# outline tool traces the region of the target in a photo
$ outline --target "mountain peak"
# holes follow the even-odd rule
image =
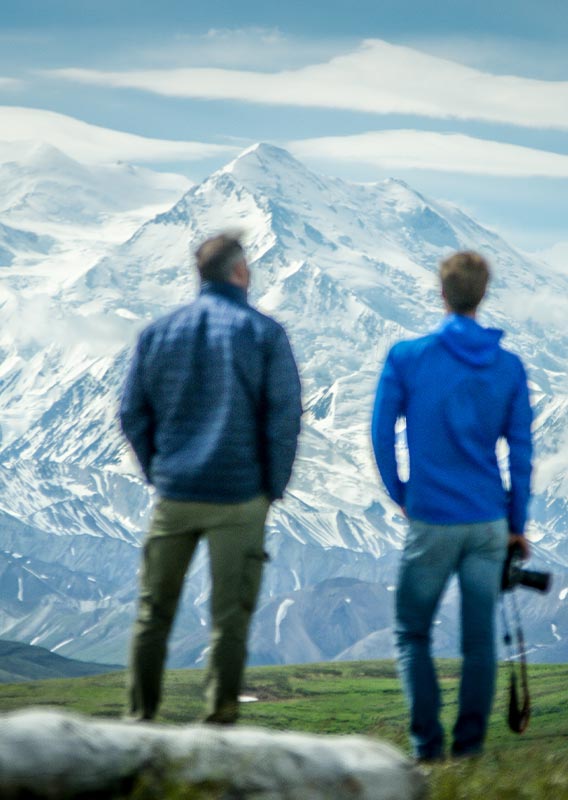
[[[258,158],[263,160],[267,159],[281,161],[291,161],[299,165],[299,162],[294,159],[288,151],[278,146],[263,142],[259,142],[246,149],[238,156],[237,160],[255,154]]]
[[[237,156],[236,161],[253,156],[263,160],[268,159],[274,161],[292,161],[296,164],[300,163],[286,150],[282,147],[277,147],[277,145],[266,142],[259,142],[253,144]]]
[[[229,172],[242,179],[251,178],[258,180],[262,175],[270,173],[277,174],[284,169],[288,172],[291,170],[300,171],[304,174],[308,171],[305,166],[298,161],[285,149],[266,143],[260,142],[247,148],[225,167],[220,171],[225,173]]]
[[[65,171],[82,169],[81,165],[54,146],[46,142],[38,140],[32,143],[22,162],[26,167],[41,171],[48,171],[65,169]]]

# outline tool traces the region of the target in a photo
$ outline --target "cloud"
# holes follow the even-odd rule
[[[203,34],[181,32],[166,41],[155,41],[141,50],[139,43],[130,53],[130,66],[141,63],[152,63],[154,68],[192,67],[215,67],[235,69],[275,71],[284,68],[298,68],[319,60],[329,59],[341,49],[345,50],[347,43],[327,38],[321,40],[299,37],[289,38],[276,28],[249,27],[233,29],[212,28]]]
[[[7,306],[12,311],[9,317],[9,338],[12,343],[16,341],[19,348],[32,344],[45,348],[51,343],[64,348],[80,347],[84,353],[94,357],[103,357],[114,353],[122,347],[124,341],[130,341],[133,337],[132,331],[142,324],[112,314],[94,313],[87,316],[72,312],[62,313],[55,305],[52,298],[41,296],[22,297],[5,291],[2,296],[5,317]]]
[[[568,155],[472,137],[464,134],[429,132],[410,130],[387,130],[340,137],[325,137],[289,142],[287,148],[298,157],[368,164],[392,171],[413,169],[513,177],[543,177],[568,178]]]
[[[555,270],[568,276],[568,242],[559,242],[549,248],[532,254],[534,256],[545,261],[550,266]]]
[[[415,35],[405,39],[404,44],[417,50],[430,53],[438,57],[483,70],[503,75],[517,74],[548,80],[563,80],[566,76],[566,49],[564,40],[553,41],[549,39],[521,39],[513,36],[492,34],[486,30],[481,34],[472,32],[434,35],[425,34]]]
[[[518,295],[512,294],[507,297],[508,312],[517,319],[526,321],[531,320],[535,321],[546,327],[552,339],[554,329],[561,333],[565,333],[568,316],[568,296],[563,292],[551,287],[550,289],[537,289],[529,296],[525,293]],[[568,389],[568,377],[564,375],[563,380]]]
[[[0,76],[0,90],[8,90],[17,89],[24,85],[21,80],[9,77],[4,77]]]
[[[568,129],[568,82],[538,80],[510,75],[496,75],[405,47],[378,40],[366,40],[353,52],[336,56],[325,62],[270,73],[257,71],[216,68],[197,68],[114,72],[72,68],[53,70],[45,73],[61,79],[116,88],[132,88],[174,97],[237,100],[265,104],[342,109],[383,114],[408,114],[439,118],[474,119],[538,128]]]
[[[0,142],[8,143],[35,140],[41,140],[61,150],[71,157],[87,163],[106,163],[119,160],[138,162],[147,162],[187,160],[191,161],[210,157],[227,156],[234,154],[239,149],[231,146],[194,142],[154,139],[92,125],[58,113],[36,109],[0,106]]]

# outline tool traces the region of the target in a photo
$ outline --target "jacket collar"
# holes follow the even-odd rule
[[[216,294],[221,295],[243,305],[247,305],[247,294],[245,290],[229,282],[211,281],[203,281],[200,288],[200,294]]]
[[[504,332],[498,329],[481,327],[473,318],[456,314],[448,314],[438,330],[438,334],[446,348],[462,361],[477,366],[483,366],[494,362],[497,357],[500,341]]]

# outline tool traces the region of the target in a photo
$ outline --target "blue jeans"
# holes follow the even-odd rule
[[[495,608],[500,589],[500,580],[508,539],[508,526],[506,520],[461,525],[435,525],[411,520],[401,562],[397,588],[395,632],[400,672],[411,715],[411,739],[416,757],[434,759],[443,755],[444,735],[439,719],[440,697],[438,682],[431,654],[431,633],[433,620],[442,595],[451,576],[457,574],[461,595],[461,645],[463,658],[457,721],[453,729],[452,752],[456,755],[481,752],[493,699],[495,679]]]

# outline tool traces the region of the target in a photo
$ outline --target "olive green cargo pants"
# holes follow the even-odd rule
[[[260,586],[264,557],[264,525],[270,502],[265,496],[259,496],[250,501],[234,504],[219,504],[175,501],[163,498],[157,502],[143,552],[138,613],[132,642],[129,681],[130,715],[138,719],[152,719],[156,714],[160,700],[163,669],[167,650],[167,640],[176,612],[185,576],[200,538],[206,537],[209,550],[212,585],[211,604],[212,628],[209,664],[206,682],[207,720],[215,722],[234,722],[238,715],[238,699],[246,659],[248,630]]]

